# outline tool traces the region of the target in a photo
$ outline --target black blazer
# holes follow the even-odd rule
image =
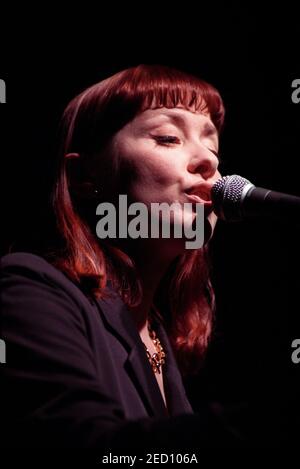
[[[6,429],[5,446],[30,447],[78,447],[83,448],[134,447],[138,445],[142,448],[184,446],[204,444],[216,445],[216,434],[220,433],[222,445],[228,445],[228,432],[220,431],[219,418],[205,411],[200,415],[194,414],[188,401],[170,344],[162,324],[157,323],[157,332],[167,356],[164,372],[165,393],[169,411],[168,415],[156,380],[145,353],[144,347],[130,313],[118,295],[108,288],[115,298],[105,300],[91,301],[72,281],[42,258],[28,253],[13,253],[1,259],[1,327],[0,338],[6,342],[6,364],[1,364],[1,394],[0,407],[3,425]]]

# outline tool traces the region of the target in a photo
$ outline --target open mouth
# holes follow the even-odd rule
[[[185,193],[186,196],[189,202],[193,204],[199,204],[204,205],[204,211],[206,218],[213,210],[213,206],[212,201],[205,200],[200,197],[199,195],[193,194],[189,194]]]

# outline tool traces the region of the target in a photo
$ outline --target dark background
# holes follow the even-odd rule
[[[187,6],[185,12],[175,8],[164,12],[154,5],[146,7],[140,19],[125,19],[119,7],[112,13],[81,10],[76,20],[69,14],[63,17],[60,11],[51,17],[50,12],[36,12],[31,24],[22,19],[22,12],[12,22],[12,27],[2,31],[0,77],[7,82],[7,104],[0,106],[1,193],[1,254],[5,253],[13,241],[23,239],[47,216],[46,208],[53,168],[53,151],[58,120],[68,101],[86,87],[124,68],[142,63],[158,63],[183,69],[209,81],[219,89],[226,106],[226,122],[221,142],[222,174],[239,174],[251,180],[255,185],[300,196],[298,169],[299,154],[300,106],[291,101],[291,82],[300,76],[300,63],[297,42],[297,16],[293,5],[282,11],[270,6],[266,14],[257,8],[234,5],[204,7],[201,3],[197,7]],[[218,223],[214,239],[211,243],[213,262],[213,276],[218,306],[214,335],[205,365],[200,373],[186,383],[192,404],[196,410],[204,399],[230,406],[249,402],[258,408],[270,408],[286,424],[285,431],[288,438],[296,437],[296,419],[300,366],[291,362],[291,341],[300,337],[299,260],[300,221],[294,220],[284,223],[264,219],[234,224]],[[126,11],[129,17],[139,12]]]

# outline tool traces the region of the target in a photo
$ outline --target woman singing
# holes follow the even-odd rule
[[[87,448],[98,449],[139,447],[143,448],[172,447],[238,446],[244,444],[243,439],[226,421],[224,416],[210,409],[194,414],[183,387],[182,376],[198,371],[211,335],[214,306],[214,295],[209,276],[207,249],[216,221],[210,195],[212,185],[220,176],[218,169],[218,143],[224,117],[224,109],[220,95],[213,86],[184,72],[161,66],[141,65],[120,72],[94,85],[73,99],[64,112],[61,125],[58,165],[52,196],[52,204],[56,222],[51,240],[43,249],[11,253],[2,258],[1,335],[7,346],[7,363],[1,367],[1,410],[6,429],[5,444],[10,447]],[[126,213],[119,203],[120,195],[126,196],[127,207],[139,203],[150,211],[152,204],[177,204],[178,210],[169,218],[171,236],[130,236],[120,229]],[[200,248],[186,249],[186,236],[175,237],[171,229],[181,224],[192,228],[203,213],[204,240]],[[100,236],[100,212],[106,208],[114,208],[117,222],[107,219],[107,237]],[[127,214],[127,224],[134,221],[134,209]],[[183,210],[185,204],[191,205],[191,212]],[[197,213],[196,205],[204,209]]]

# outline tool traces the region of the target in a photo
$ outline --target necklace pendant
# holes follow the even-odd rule
[[[147,356],[151,365],[152,369],[154,373],[161,373],[161,368],[164,363],[165,363],[165,359],[166,355],[160,342],[157,336],[156,335],[155,331],[148,327],[150,336],[157,351],[151,357],[151,354],[145,344],[144,345],[146,350]]]

